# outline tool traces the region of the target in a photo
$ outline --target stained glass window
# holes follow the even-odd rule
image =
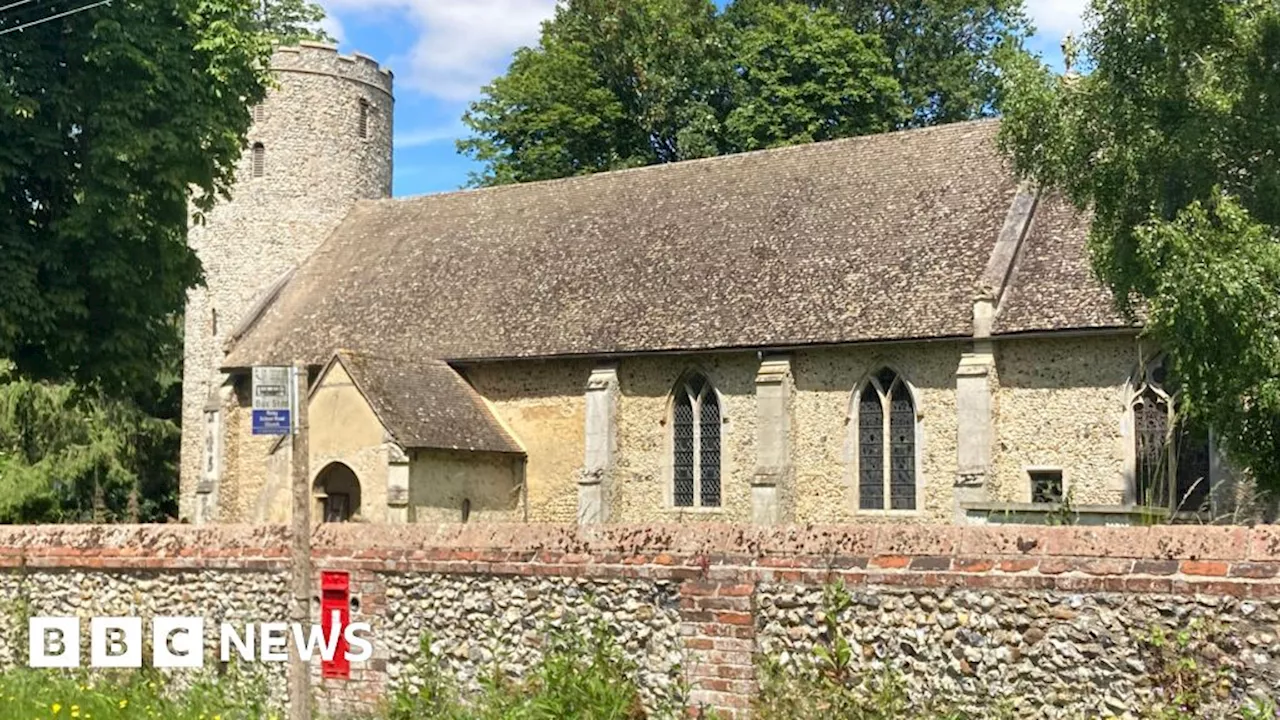
[[[694,436],[694,419],[691,399],[687,392],[678,390],[675,397],[673,430],[674,444],[674,504],[683,508],[694,505],[694,465],[695,459]]]
[[[720,428],[721,420],[718,402],[714,393],[708,393],[702,398],[700,406],[700,452],[699,457],[701,505],[705,507],[720,506],[721,483],[720,472]]]
[[[1134,423],[1136,493],[1139,504],[1154,507],[1164,507],[1172,510],[1197,512],[1206,509],[1209,500],[1211,451],[1209,432],[1178,414],[1177,401],[1177,387],[1163,360],[1159,358],[1146,369],[1131,405]]]
[[[884,509],[884,489],[883,485],[884,457],[883,429],[884,421],[882,400],[876,388],[869,383],[862,395],[859,405],[859,508],[868,509]]]
[[[895,373],[886,369],[876,374],[863,390],[857,405],[857,421],[858,501],[860,510],[915,510],[917,505],[916,480],[916,415],[909,388]]]
[[[723,420],[717,396],[705,377],[695,374],[680,381],[675,389],[673,411],[673,467],[674,483],[673,502],[678,507],[718,507],[721,503],[721,427]]]
[[[915,434],[915,414],[909,391],[900,381],[894,387],[891,398],[890,445],[891,466],[890,471],[890,494],[891,508],[897,510],[915,510],[916,502]]]

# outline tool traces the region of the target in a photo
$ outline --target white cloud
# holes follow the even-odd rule
[[[1055,41],[1064,38],[1069,32],[1079,35],[1083,27],[1083,15],[1089,4],[1089,0],[1027,0],[1027,10],[1036,27],[1038,35]]]
[[[552,17],[557,0],[322,0],[322,4],[332,13],[351,16],[360,13],[392,11],[414,25],[420,34],[406,57],[385,59],[397,71],[398,86],[448,101],[465,101],[475,98],[484,84],[502,73],[514,49],[537,42],[541,21]]]

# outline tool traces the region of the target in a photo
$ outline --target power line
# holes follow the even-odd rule
[[[36,0],[18,0],[18,1],[0,7],[0,12],[1,12],[30,3]]]
[[[56,14],[7,29],[0,30],[0,36],[13,32],[20,31],[30,27],[88,10],[103,5],[108,4],[114,0],[100,0],[94,3]]]

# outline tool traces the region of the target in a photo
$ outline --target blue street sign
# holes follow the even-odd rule
[[[252,413],[252,435],[289,435],[291,430],[291,414],[289,410],[268,410],[254,409]]]

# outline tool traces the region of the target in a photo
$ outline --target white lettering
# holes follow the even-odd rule
[[[263,662],[285,662],[289,659],[287,650],[289,626],[285,623],[262,623],[259,628],[260,636],[260,657]]]
[[[355,662],[364,662],[371,658],[373,651],[371,639],[372,629],[369,623],[349,623],[344,630],[344,637],[348,645],[348,649],[345,656],[348,661]],[[362,633],[370,637],[365,637],[356,633]],[[353,650],[357,647],[361,648],[359,652]]]

